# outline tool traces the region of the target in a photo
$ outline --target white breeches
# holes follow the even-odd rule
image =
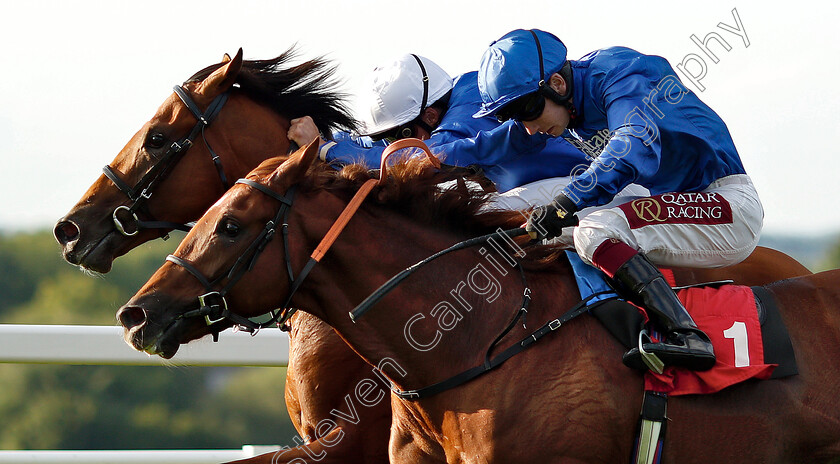
[[[563,235],[551,241],[574,247],[585,262],[591,264],[592,253],[607,239],[617,239],[647,255],[654,263],[665,266],[718,267],[735,264],[746,258],[756,247],[762,227],[764,212],[755,189],[748,175],[733,175],[717,180],[702,192],[661,194],[651,197],[644,187],[631,185],[621,192],[609,204],[584,209],[577,214],[581,222],[578,227],[565,229]],[[537,181],[501,194],[487,206],[493,208],[522,210],[549,203],[568,182],[568,177]]]

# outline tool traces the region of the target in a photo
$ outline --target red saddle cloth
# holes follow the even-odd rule
[[[683,289],[677,293],[697,324],[709,337],[713,344],[717,360],[712,370],[698,372],[666,366],[662,375],[648,371],[645,376],[645,389],[672,395],[707,394],[717,392],[727,387],[752,378],[765,379],[770,377],[777,364],[765,364],[761,328],[757,312],[754,294],[748,286],[725,285],[720,287],[702,287]]]

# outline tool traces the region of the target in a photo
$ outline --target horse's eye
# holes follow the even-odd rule
[[[166,139],[164,135],[158,132],[153,132],[148,135],[146,142],[146,146],[154,149],[158,149],[164,146]]]
[[[223,234],[229,237],[236,237],[240,231],[240,227],[237,223],[230,219],[224,219],[219,226],[219,233]]]

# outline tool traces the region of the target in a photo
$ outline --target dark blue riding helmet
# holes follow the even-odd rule
[[[551,75],[561,70],[566,62],[567,50],[561,40],[552,34],[538,29],[526,30],[518,29],[508,33],[491,44],[482,57],[478,73],[478,86],[483,103],[481,109],[472,116],[478,118],[493,114],[508,103],[522,96],[539,90],[541,85],[545,85]]]

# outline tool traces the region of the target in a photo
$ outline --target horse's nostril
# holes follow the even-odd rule
[[[71,222],[67,221],[59,221],[54,228],[54,235],[56,239],[61,245],[65,245],[77,239],[79,235],[79,230],[77,226]]]
[[[146,313],[142,308],[134,306],[123,307],[118,313],[117,317],[120,322],[127,330],[143,324],[146,320]]]

